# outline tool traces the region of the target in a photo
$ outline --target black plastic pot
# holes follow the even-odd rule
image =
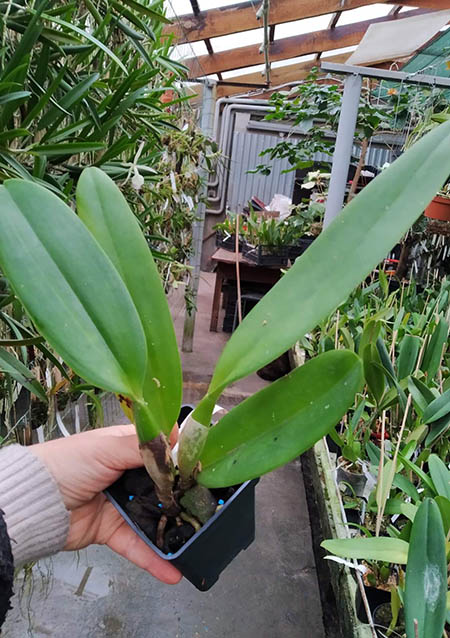
[[[247,259],[261,266],[285,266],[288,264],[289,256],[289,246],[284,246],[278,247],[261,245],[255,246],[244,242],[242,249],[242,253]]]
[[[221,573],[238,554],[252,543],[255,537],[255,487],[259,479],[245,482],[236,491],[216,513],[182,548],[172,555],[165,554],[153,544],[137,524],[133,521],[125,510],[125,506],[130,496],[124,488],[124,480],[125,474],[104,492],[107,497],[142,540],[155,552],[165,560],[169,561],[179,569],[183,575],[200,591],[207,591],[218,579]]]
[[[216,246],[224,249],[230,251],[235,252],[236,244],[235,234],[225,234],[217,230],[216,235]],[[242,250],[243,242],[240,237],[238,240],[238,248],[240,252]]]
[[[295,245],[289,247],[289,260],[293,261],[305,252],[313,242],[315,239],[315,237],[302,237],[297,241]]]

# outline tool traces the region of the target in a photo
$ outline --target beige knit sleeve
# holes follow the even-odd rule
[[[69,514],[65,507],[56,482],[41,461],[26,448],[19,445],[9,445],[0,449],[0,507],[5,513],[4,518],[7,526],[16,568],[32,560],[56,553],[64,547],[68,532],[69,522]]]

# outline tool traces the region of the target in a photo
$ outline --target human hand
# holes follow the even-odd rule
[[[29,448],[46,466],[58,484],[65,506],[70,512],[70,525],[65,550],[77,550],[92,544],[104,544],[165,583],[172,584],[178,583],[182,576],[175,567],[154,553],[130,527],[102,492],[122,475],[124,470],[143,466],[134,425],[125,425],[103,428],[40,444],[34,445]]]

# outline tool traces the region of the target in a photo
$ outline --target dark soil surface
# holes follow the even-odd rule
[[[132,520],[159,549],[167,554],[175,554],[195,533],[194,526],[178,517],[167,516],[167,521],[164,530],[162,543],[157,544],[157,531],[161,518],[165,513],[156,495],[153,483],[144,467],[126,471],[123,475],[109,490],[121,507],[125,510]],[[226,502],[236,491],[235,487],[213,489],[212,493],[219,506]]]

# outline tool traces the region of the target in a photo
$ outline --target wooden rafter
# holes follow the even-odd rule
[[[405,18],[423,14],[425,10],[419,9],[405,12],[396,16],[388,16],[323,30],[280,39],[270,45],[269,53],[271,62],[289,59],[295,57],[357,45],[370,25],[386,21]],[[205,55],[194,58],[190,58],[184,61],[189,70],[191,78],[262,64],[263,60],[260,51],[260,45],[243,46],[211,55]]]
[[[313,60],[306,61],[271,69],[271,86],[277,86],[291,82],[299,81],[305,78],[314,66],[317,66],[317,61]],[[260,83],[263,78],[260,72],[257,72],[233,77],[232,80],[237,83],[240,83],[241,87],[246,84],[253,85]],[[216,94],[217,98],[242,93],[246,90],[235,86],[219,85],[216,90]],[[345,63],[350,54],[346,53],[327,57],[326,60],[330,62]]]
[[[174,33],[177,43],[192,42],[229,34],[260,28],[261,24],[256,17],[254,2],[250,1],[230,6],[202,11],[196,15],[191,14],[179,16],[172,25],[167,25],[164,30],[165,33]],[[348,10],[379,3],[379,0],[272,0],[269,17],[269,25],[277,24]],[[434,10],[450,8],[450,0],[403,0],[402,5]],[[398,0],[383,0],[387,4],[398,4]]]

